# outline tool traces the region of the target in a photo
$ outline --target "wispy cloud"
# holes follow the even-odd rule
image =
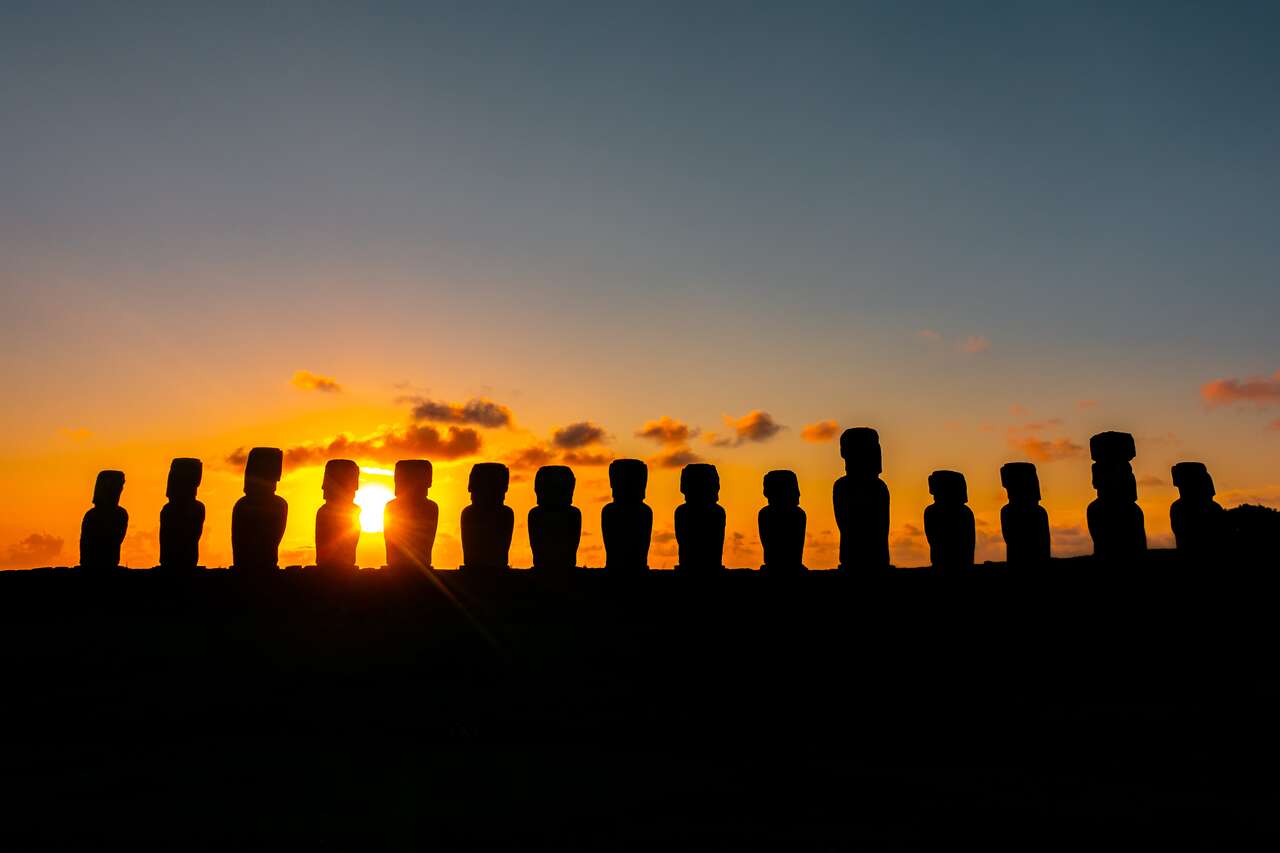
[[[772,438],[786,427],[777,423],[769,413],[761,410],[754,410],[737,419],[724,415],[725,425],[733,432],[729,436],[712,433],[705,436],[705,440],[711,445],[719,447],[736,447],[748,442],[760,443]]]
[[[552,436],[552,444],[561,449],[579,449],[594,444],[603,443],[606,439],[608,434],[604,428],[590,421],[580,421],[555,430]]]
[[[1200,392],[1203,400],[1211,407],[1241,403],[1252,403],[1258,406],[1269,406],[1280,402],[1280,371],[1277,371],[1272,377],[1251,377],[1247,379],[1227,378],[1214,380],[1201,386]]]
[[[991,341],[986,336],[980,335],[971,335],[957,345],[957,348],[960,352],[968,354],[978,354],[988,352],[991,348]]]
[[[1048,462],[1081,457],[1085,454],[1085,448],[1067,438],[1043,439],[1032,436],[1022,436],[1010,435],[1008,441],[1010,446],[1020,451],[1032,460],[1039,462]]]
[[[445,433],[431,425],[411,425],[402,429],[388,429],[363,438],[353,438],[346,435],[339,435],[327,441],[290,447],[284,450],[284,462],[287,469],[320,465],[330,458],[350,458],[391,464],[400,459],[421,456],[439,460],[451,460],[475,455],[479,452],[482,442],[479,433],[473,428],[450,426]],[[225,458],[233,466],[242,466],[247,459],[248,447],[239,447]]]
[[[653,420],[648,421],[634,434],[638,437],[649,439],[664,445],[681,445],[699,433],[700,431],[677,419],[665,415]]]
[[[679,446],[664,451],[649,459],[648,463],[656,467],[667,468],[680,468],[688,464],[702,462],[703,458],[687,446]]]
[[[9,545],[3,553],[3,564],[13,567],[30,568],[50,565],[61,552],[64,542],[61,537],[45,533],[32,533],[17,542]]]
[[[830,441],[835,438],[839,431],[839,424],[834,420],[824,420],[804,426],[801,431],[801,437],[806,441],[814,443],[822,443]]]
[[[305,370],[300,370],[295,373],[290,381],[293,386],[305,391],[315,391],[325,393],[339,393],[344,389],[334,378],[324,376]]]
[[[513,422],[513,415],[508,407],[485,398],[474,398],[463,403],[458,403],[426,399],[421,397],[406,397],[401,400],[412,404],[411,415],[416,420],[431,423],[462,424],[490,428],[509,427]]]

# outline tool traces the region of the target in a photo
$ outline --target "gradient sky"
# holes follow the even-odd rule
[[[373,442],[411,424],[411,398],[459,404],[481,398],[509,408],[514,425],[477,429],[479,453],[437,463],[443,532],[436,562],[456,561],[456,522],[470,462],[548,445],[554,429],[586,421],[605,431],[588,453],[652,457],[675,448],[635,435],[644,423],[665,416],[700,429],[688,450],[721,466],[733,565],[759,564],[754,522],[764,470],[796,468],[810,516],[810,565],[833,565],[830,483],[842,470],[835,445],[803,438],[804,426],[826,420],[880,428],[893,504],[893,557],[905,565],[924,561],[919,527],[930,469],[966,471],[985,558],[1000,558],[998,465],[1016,458],[1038,461],[1058,554],[1089,550],[1080,528],[1090,493],[1087,436],[1110,427],[1138,435],[1140,490],[1152,541],[1168,541],[1169,465],[1184,458],[1207,462],[1226,506],[1246,500],[1280,506],[1280,241],[1280,63],[1277,6],[1263,3],[307,3],[235,4],[6,2],[0,12],[0,389],[7,403],[0,414],[0,564],[75,563],[77,529],[98,468],[126,469],[130,564],[153,563],[165,472],[175,454],[206,459],[204,562],[225,564],[240,471],[226,458],[242,445],[323,446],[339,433]],[[320,468],[303,464],[281,483],[291,508],[285,560],[307,562]],[[583,560],[596,563],[604,468],[581,465],[577,500],[586,518]],[[659,531],[670,531],[678,470],[653,467],[651,494]],[[532,471],[518,471],[510,499],[519,519],[532,503]],[[750,411],[785,427],[723,441]],[[300,370],[333,379],[340,390],[304,389],[291,381]],[[364,536],[361,561],[380,563],[380,536]],[[670,565],[671,544],[659,537],[653,562]],[[512,559],[528,561],[521,526]]]

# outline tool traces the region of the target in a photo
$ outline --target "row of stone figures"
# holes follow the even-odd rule
[[[833,503],[840,536],[841,569],[889,568],[889,491],[883,480],[879,434],[866,427],[845,430],[839,444],[847,473],[833,484]],[[1147,549],[1143,515],[1137,504],[1133,437],[1127,433],[1103,432],[1090,439],[1095,500],[1088,507],[1087,520],[1097,556],[1110,559],[1130,558]],[[276,569],[289,507],[275,491],[282,474],[283,452],[274,448],[253,448],[247,457],[243,493],[232,514],[233,568],[250,571]],[[402,460],[394,466],[395,498],[385,505],[384,532],[388,568],[430,569],[440,510],[428,497],[433,469],[428,460]],[[647,570],[654,515],[645,502],[648,467],[638,459],[617,459],[608,466],[613,500],[602,509],[601,524],[607,570],[621,573]],[[510,476],[505,464],[486,462],[473,465],[468,483],[472,503],[461,511],[463,568],[475,571],[506,569],[514,524],[513,511],[504,503]],[[714,465],[698,463],[684,466],[679,485],[686,501],[674,511],[679,571],[697,574],[722,570],[726,517],[719,500],[719,476]],[[537,504],[527,515],[534,570],[552,570],[576,567],[582,512],[572,504],[576,480],[570,467],[553,465],[538,469],[534,483]],[[924,525],[933,567],[952,569],[974,564],[975,523],[963,474],[946,470],[932,472],[927,483],[934,502],[924,510]],[[352,460],[329,460],[323,475],[324,500],[315,521],[316,565],[327,568],[354,568],[359,534],[359,509],[354,501],[359,484],[359,467]],[[762,485],[767,504],[758,512],[758,528],[766,572],[802,572],[806,521],[796,475],[787,469],[767,472]],[[1050,559],[1050,534],[1035,465],[1013,461],[1001,467],[1001,480],[1010,500],[1000,513],[1009,564],[1029,565]],[[160,566],[196,567],[205,511],[196,494],[203,474],[200,459],[180,458],[172,461],[160,523]],[[1222,508],[1213,499],[1214,485],[1203,463],[1181,462],[1171,470],[1180,495],[1170,509],[1177,547],[1203,556],[1218,542]],[[128,518],[119,501],[125,480],[122,471],[104,471],[97,475],[93,503],[81,526],[81,566],[117,567]]]

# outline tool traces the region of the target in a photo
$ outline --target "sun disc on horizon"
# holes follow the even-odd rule
[[[360,508],[359,523],[361,531],[370,533],[383,531],[383,514],[385,505],[394,497],[394,493],[386,486],[379,484],[370,484],[359,487],[353,500]]]

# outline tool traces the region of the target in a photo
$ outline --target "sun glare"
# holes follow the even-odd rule
[[[383,513],[385,505],[395,496],[392,490],[382,484],[370,484],[362,486],[357,490],[354,500],[360,508],[359,524],[362,532],[383,532]]]

